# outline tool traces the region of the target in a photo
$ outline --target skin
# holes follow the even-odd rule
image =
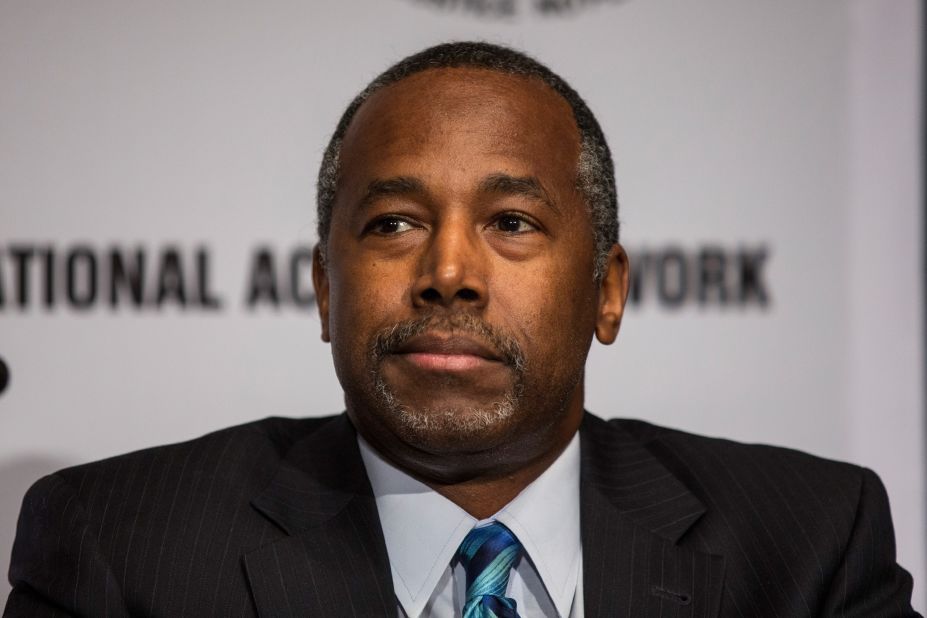
[[[344,389],[347,413],[360,434],[388,459],[480,519],[493,515],[554,461],[576,433],[583,415],[583,371],[592,336],[609,345],[617,337],[628,289],[628,259],[620,245],[613,245],[603,280],[593,280],[594,242],[587,208],[575,185],[580,144],[578,131],[568,103],[541,81],[476,68],[428,69],[378,91],[362,105],[346,133],[342,148],[341,171],[325,264],[317,248],[313,273],[324,340],[331,342],[336,371]],[[375,338],[397,323],[431,316],[438,323],[405,347],[376,360],[369,351]],[[485,326],[521,351],[525,367],[518,371],[483,332],[458,326],[461,315]],[[375,374],[394,396],[397,404],[435,423],[410,428],[376,393]],[[466,424],[514,393],[516,402],[509,416],[473,426]]]

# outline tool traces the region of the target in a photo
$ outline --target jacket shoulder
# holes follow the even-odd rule
[[[723,438],[701,435],[633,419],[611,419],[608,423],[621,428],[656,456],[675,473],[687,478],[700,472],[714,476],[721,473],[731,481],[756,475],[773,479],[777,477],[784,481],[794,473],[800,473],[802,478],[791,478],[795,483],[802,484],[818,479],[832,487],[834,483],[858,488],[867,474],[875,474],[858,465],[825,458],[796,449],[759,443],[745,443]]]
[[[202,615],[208,610],[219,615],[250,615],[251,603],[239,556],[282,534],[249,504],[254,495],[264,488],[297,444],[337,417],[302,419],[270,418],[220,430],[186,442],[145,449],[60,470],[37,481],[24,497],[8,576],[15,589],[10,604],[50,601],[76,615]]]
[[[311,418],[270,417],[220,429],[186,441],[146,448],[62,469],[49,476],[57,477],[77,487],[87,484],[87,480],[99,476],[107,476],[118,470],[155,465],[162,469],[169,468],[172,463],[195,459],[201,460],[210,453],[246,453],[252,462],[261,459],[281,459],[285,457],[292,445],[315,431],[336,417],[327,416]],[[196,472],[201,474],[204,470],[205,461],[197,464]],[[219,466],[226,462],[214,461],[215,465]]]
[[[789,510],[799,515],[821,512],[844,535],[855,518],[858,503],[865,484],[869,483],[884,492],[881,482],[874,472],[857,465],[816,456],[799,450],[766,444],[750,444],[727,439],[700,435],[636,420],[609,420],[632,436],[651,453],[705,503],[722,511],[726,508],[766,516],[772,511]]]
[[[752,615],[763,615],[763,607],[757,600],[803,607],[807,615],[884,615],[889,607],[895,615],[915,615],[910,607],[911,576],[895,563],[894,536],[888,499],[883,484],[874,472],[858,465],[826,459],[798,450],[761,444],[747,444],[725,439],[697,435],[636,420],[609,420],[649,451],[705,505],[706,512],[681,541],[689,547],[726,557],[726,605]]]

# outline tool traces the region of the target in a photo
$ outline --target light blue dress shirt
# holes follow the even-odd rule
[[[580,448],[578,433],[555,462],[503,509],[487,520],[477,520],[455,504],[385,460],[362,438],[358,438],[361,453],[375,497],[391,568],[399,616],[407,618],[460,616],[465,597],[465,570],[453,559],[460,544],[473,527],[495,520],[507,526],[522,543],[526,555],[514,566],[506,594],[516,600],[519,614],[522,618],[542,617],[583,618],[579,492]]]

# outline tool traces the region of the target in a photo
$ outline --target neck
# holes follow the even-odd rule
[[[460,507],[473,517],[481,520],[491,517],[517,497],[519,493],[539,477],[560,455],[572,439],[572,431],[558,447],[526,466],[509,474],[495,477],[477,477],[454,483],[437,483],[423,480],[429,487]]]
[[[496,445],[485,450],[467,449],[462,444],[442,439],[438,446],[413,444],[375,421],[366,425],[355,420],[355,410],[348,406],[348,414],[360,434],[382,457],[404,472],[414,477],[464,510],[476,519],[485,519],[497,513],[543,473],[562,453],[579,429],[584,413],[581,381],[562,413],[549,415],[554,419],[551,425],[530,428],[516,427],[502,437],[496,436]]]

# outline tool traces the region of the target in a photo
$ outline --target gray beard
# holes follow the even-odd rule
[[[514,415],[523,389],[520,383],[500,400],[483,407],[447,408],[414,408],[401,404],[377,371],[374,378],[375,393],[380,406],[400,422],[409,433],[419,435],[453,436],[462,439],[478,436],[487,429],[505,422]]]

